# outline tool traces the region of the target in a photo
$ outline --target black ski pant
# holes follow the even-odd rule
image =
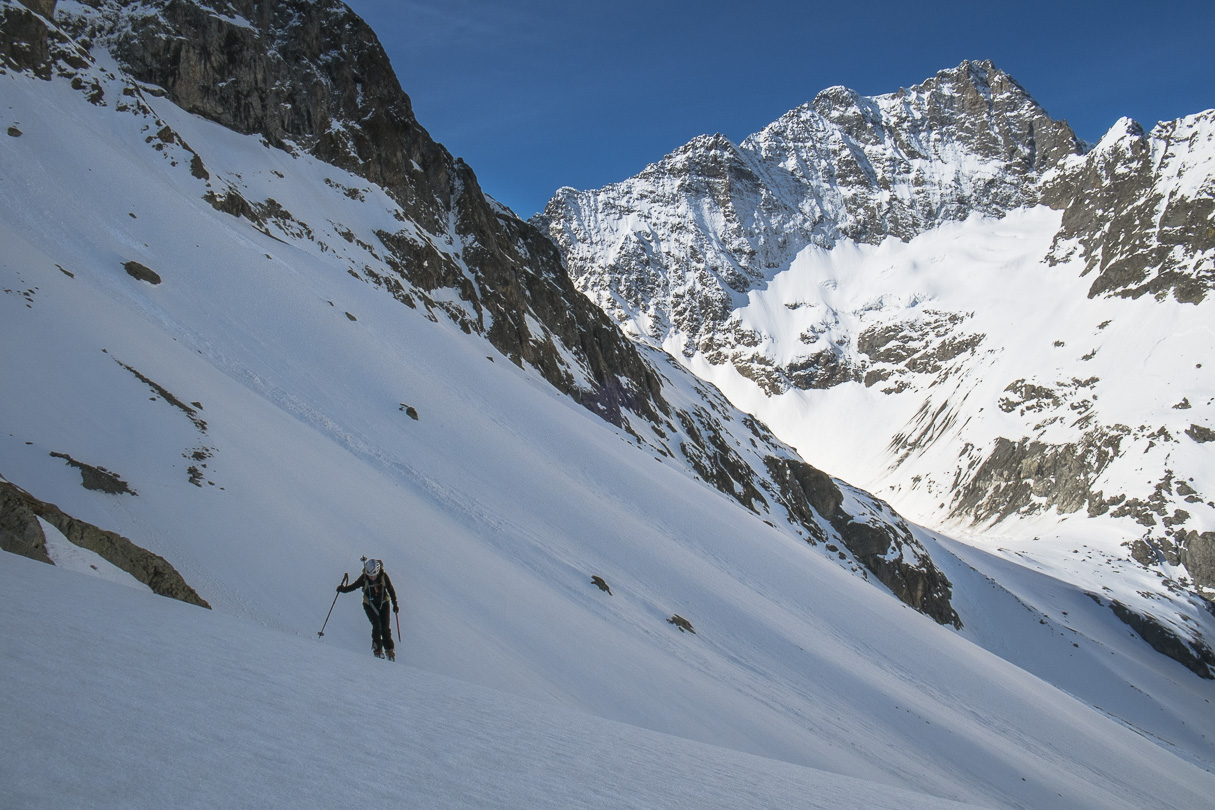
[[[388,601],[377,607],[365,601],[364,609],[372,625],[372,637],[374,649],[379,650],[394,650],[394,643],[391,628],[391,609]]]

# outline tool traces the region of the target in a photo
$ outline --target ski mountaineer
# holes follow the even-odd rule
[[[395,661],[394,642],[390,626],[389,603],[391,598],[392,613],[399,613],[395,590],[387,573],[383,570],[382,561],[377,559],[365,559],[363,570],[359,577],[348,585],[339,585],[336,590],[340,593],[348,593],[362,587],[364,610],[372,625],[373,652],[377,657]]]

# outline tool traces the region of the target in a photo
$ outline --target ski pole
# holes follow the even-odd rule
[[[398,641],[402,640],[401,639],[401,634],[399,620],[399,612],[394,612],[396,619],[397,628],[398,632]]]
[[[329,612],[321,629],[318,633],[318,637],[323,637],[325,627],[336,603],[336,600],[339,594],[335,592],[335,596]],[[343,579],[341,585],[347,584],[348,580],[348,573],[344,573]]]

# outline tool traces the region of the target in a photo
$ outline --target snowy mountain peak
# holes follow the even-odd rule
[[[1115,151],[1119,149],[1126,149],[1125,144],[1143,142],[1146,137],[1146,132],[1138,122],[1125,116],[1116,121],[1097,143],[1091,151],[1099,153]]]
[[[995,112],[997,105],[1006,108],[1025,107],[1033,116],[1044,113],[1027,92],[1006,73],[998,69],[991,61],[963,61],[955,68],[943,70],[910,89],[901,88],[896,92],[870,98],[844,86],[834,86],[820,91],[808,105],[825,118],[843,121],[852,111],[867,111],[876,117],[893,102],[915,108],[921,116],[931,109],[963,109],[972,115]]]
[[[830,88],[736,146],[720,135],[698,137],[634,177],[595,191],[561,190],[536,220],[555,239],[578,286],[627,329],[659,344],[678,334],[686,338],[680,351],[695,352],[705,341],[721,347],[737,329],[727,323],[750,289],[761,286],[808,244],[828,248],[843,240],[876,244],[891,235],[905,241],[934,227],[978,213],[996,216],[1038,201],[1040,174],[1083,149],[1066,123],[1053,120],[1016,82],[988,62],[967,62],[908,90],[869,98],[844,88]]]
[[[1094,274],[1089,296],[1112,295],[1134,299],[1144,295],[1190,303],[1201,303],[1215,286],[1215,172],[1215,109],[1160,124],[1148,132],[1131,119],[1121,118],[1083,160],[1069,160],[1044,180],[1043,200],[1065,212],[1049,258],[1057,263],[1077,255],[1083,257],[1085,274]]]

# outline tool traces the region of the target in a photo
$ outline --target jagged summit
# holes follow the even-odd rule
[[[1101,296],[1173,298],[1186,303],[1201,303],[1215,286],[1215,112],[1211,110],[1156,125],[1149,133],[1129,118],[1120,119],[1083,160],[1066,160],[1044,182],[1043,200],[1064,212],[1049,258],[1058,263],[1078,254],[1083,257],[1085,273],[1094,275],[1088,296]]]
[[[1080,143],[1066,122],[1053,120],[1035,99],[1010,76],[988,61],[967,61],[952,69],[942,71],[916,86],[870,99],[845,88],[830,88],[818,94],[812,102],[793,112],[804,117],[808,108],[845,131],[849,136],[868,146],[893,139],[904,158],[928,156],[946,160],[952,156],[945,146],[954,141],[991,160],[1005,160],[1014,171],[1044,171],[1065,156],[1080,151]],[[780,128],[787,115],[763,131]]]

